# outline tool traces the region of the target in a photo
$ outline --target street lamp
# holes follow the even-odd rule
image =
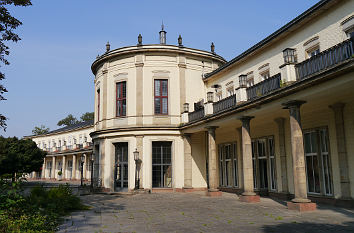
[[[80,158],[81,160],[81,186],[83,186],[83,167],[85,160],[85,156],[83,153]]]
[[[138,169],[139,155],[139,151],[138,153],[137,148],[133,153],[136,166],[136,172],[135,176],[136,174],[135,185],[135,190],[139,189],[139,185],[140,181]]]
[[[93,192],[93,172],[94,158],[94,153],[91,153],[90,162],[91,160],[91,189]]]

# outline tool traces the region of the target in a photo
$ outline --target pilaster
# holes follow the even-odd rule
[[[183,188],[188,189],[188,188],[192,188],[192,157],[191,138],[191,134],[183,134],[182,137],[183,137],[184,149],[184,184]]]
[[[143,60],[143,55],[137,55],[136,57],[136,61],[135,65],[136,69],[136,117],[136,125],[142,125],[143,123],[143,117],[142,119],[143,111],[143,82],[144,84],[143,75],[143,69],[144,65]]]

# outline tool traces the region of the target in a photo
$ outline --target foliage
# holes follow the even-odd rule
[[[83,114],[82,115],[80,118],[81,122],[93,121],[94,119],[94,112],[87,112]]]
[[[29,196],[24,196],[21,187],[21,182],[15,182],[11,183],[0,179],[0,233],[5,232],[54,232],[59,224],[62,216],[72,211],[87,209],[87,207],[81,204],[81,200],[76,196],[72,194],[71,189],[67,186],[61,186],[47,190],[42,187],[36,187],[32,189]]]
[[[31,140],[27,139],[23,139],[19,140],[18,138],[14,137],[5,138],[0,135],[0,175],[11,174],[13,179],[15,178],[15,173],[29,173],[35,171],[39,171],[42,166],[44,157],[46,156],[46,152],[43,151],[37,147],[36,143]]]
[[[61,120],[56,124],[59,126],[63,126],[61,125],[69,126],[79,123],[79,121],[71,114],[68,115],[68,116]]]
[[[7,41],[17,42],[17,41],[21,40],[19,36],[13,32],[18,26],[22,25],[22,22],[12,16],[6,7],[7,5],[22,6],[27,6],[31,5],[31,0],[0,0],[0,61],[6,65],[10,64],[8,60],[4,57],[9,55],[9,47],[4,43]],[[0,114],[0,128],[6,131],[6,119],[7,119],[4,115]],[[7,92],[6,88],[0,84],[0,100],[7,100],[3,96],[4,93]],[[4,73],[0,72],[0,81],[4,79],[5,77]]]
[[[49,128],[43,125],[42,125],[39,127],[36,126],[32,131],[33,136],[34,135],[38,135],[47,134],[50,130]]]

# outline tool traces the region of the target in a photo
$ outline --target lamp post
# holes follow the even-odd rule
[[[85,155],[83,153],[80,158],[81,160],[81,186],[83,186],[83,167],[85,159]]]
[[[138,153],[137,149],[132,153],[134,154],[134,158],[136,166],[135,183],[135,188],[134,188],[135,190],[139,189],[140,184],[139,186],[140,181],[138,169],[139,155],[139,151]]]
[[[91,189],[93,192],[93,173],[94,159],[94,153],[92,153],[90,158],[91,166]]]

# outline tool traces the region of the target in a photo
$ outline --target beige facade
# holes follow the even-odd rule
[[[214,47],[211,52],[183,47],[182,42],[177,46],[164,44],[166,38],[156,45],[144,45],[139,37],[138,45],[111,50],[109,44],[105,53],[94,61],[91,68],[94,75],[95,119],[91,134],[95,167],[94,178],[101,181],[99,185],[111,191],[128,191],[136,188],[155,191],[177,190],[182,191],[209,190],[209,196],[220,195],[219,190],[240,193],[242,201],[259,202],[259,194],[291,199],[289,208],[308,209],[316,208],[312,201],[323,201],[336,204],[344,202],[353,205],[354,191],[354,95],[352,91],[354,84],[353,60],[354,2],[343,0],[321,1],[277,31],[240,55],[228,62],[214,53]],[[140,153],[137,161],[134,157],[134,151]],[[163,30],[159,33],[162,37],[166,35]]]

